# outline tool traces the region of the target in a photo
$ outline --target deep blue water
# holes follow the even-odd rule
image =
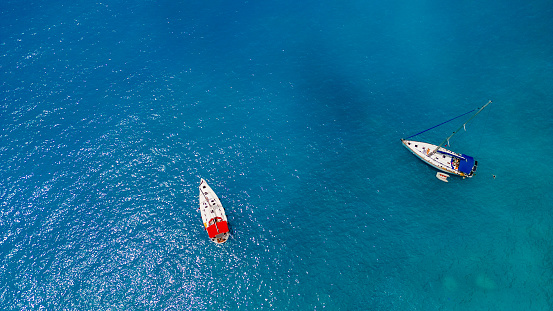
[[[441,1],[276,1],[4,1],[0,7],[0,310],[551,310],[553,306],[553,170],[551,163],[553,128],[553,3],[549,1],[479,1],[448,3]],[[452,176],[447,184],[434,178],[435,171],[410,154],[398,140],[491,101],[495,101],[450,143],[453,150],[474,156],[480,162],[475,178],[464,180]],[[220,247],[207,239],[198,210],[198,185],[203,176],[215,190],[226,208],[233,237]],[[461,124],[461,120],[423,134],[420,138],[437,144]]]

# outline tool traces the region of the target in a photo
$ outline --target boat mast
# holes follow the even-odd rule
[[[491,99],[489,102],[479,109],[478,110],[475,114],[464,123],[455,131],[448,137],[439,145],[432,151],[428,154],[428,157],[430,157],[436,153],[440,147],[442,147],[445,143],[449,141],[449,139],[455,135],[461,128],[465,128],[465,125],[473,119],[477,115],[486,107],[491,103],[492,103]]]

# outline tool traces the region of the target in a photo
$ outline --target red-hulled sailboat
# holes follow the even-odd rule
[[[219,199],[215,193],[205,180],[201,179],[199,188],[200,192],[199,196],[201,216],[206,230],[210,239],[214,242],[218,244],[226,242],[230,236],[226,214],[224,209]]]

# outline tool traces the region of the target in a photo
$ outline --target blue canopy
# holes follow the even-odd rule
[[[471,171],[474,165],[475,161],[473,157],[463,154],[462,153],[462,157],[465,159],[460,159],[459,167],[459,171],[464,173],[468,175]]]

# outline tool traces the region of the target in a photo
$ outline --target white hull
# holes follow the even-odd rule
[[[444,182],[448,182],[448,179],[447,179],[450,175],[440,172],[437,172],[436,177],[440,180]]]
[[[201,214],[204,226],[211,240],[216,243],[219,244],[226,242],[230,236],[226,214],[224,209],[219,199],[210,186],[206,183],[204,179],[202,179],[199,188],[200,192],[199,197]]]
[[[439,146],[428,143],[416,141],[405,140],[401,139],[404,146],[420,159],[431,166],[441,171],[463,177],[472,177],[477,166],[477,162],[471,157],[466,155],[456,153],[450,150],[440,147],[437,152],[429,156],[429,154]]]

